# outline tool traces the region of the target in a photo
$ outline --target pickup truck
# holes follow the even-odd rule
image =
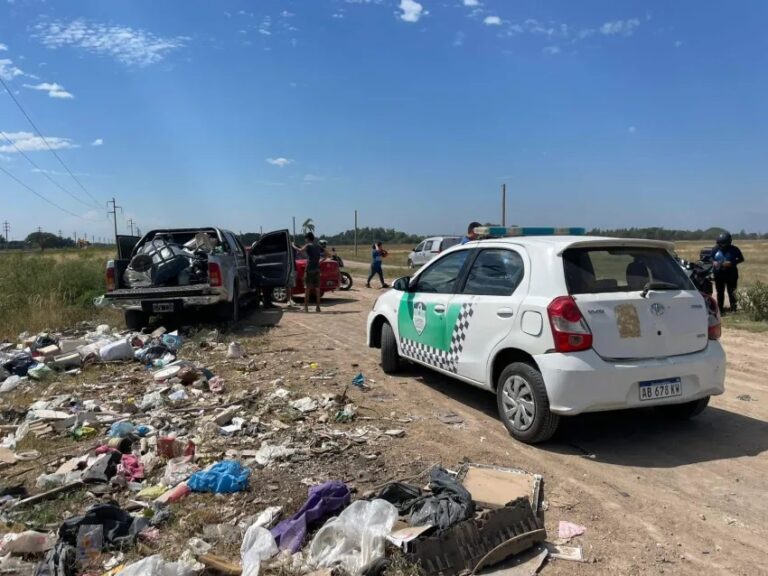
[[[110,305],[124,310],[126,324],[129,329],[139,329],[146,326],[151,315],[167,315],[204,307],[215,307],[220,319],[234,322],[239,321],[241,306],[258,297],[260,290],[290,285],[294,274],[294,264],[289,233],[286,229],[265,234],[247,251],[234,233],[216,227],[151,230],[142,237],[130,236],[117,236],[117,258],[107,263],[105,301]]]

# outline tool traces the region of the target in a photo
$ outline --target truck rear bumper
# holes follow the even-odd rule
[[[206,296],[188,296],[181,298],[166,297],[133,299],[124,298],[118,299],[106,299],[107,305],[117,309],[130,310],[142,310],[147,304],[171,302],[179,302],[183,308],[190,308],[204,306],[214,305],[224,301],[223,297],[216,295],[210,295]]]

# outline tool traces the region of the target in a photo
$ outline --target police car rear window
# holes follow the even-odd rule
[[[577,248],[566,250],[563,255],[565,277],[569,294],[586,294],[642,291],[650,283],[654,283],[655,289],[682,290],[691,290],[695,288],[679,265],[666,250],[654,248],[638,247],[601,247],[599,248]]]

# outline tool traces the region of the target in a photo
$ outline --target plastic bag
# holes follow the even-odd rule
[[[120,572],[120,576],[193,576],[197,573],[194,568],[186,564],[166,561],[159,555],[155,555],[143,559],[126,567]]]
[[[258,576],[260,569],[261,561],[268,559],[274,556],[278,553],[278,549],[275,539],[267,529],[254,523],[246,532],[241,547],[242,576]]]
[[[52,549],[56,540],[54,536],[50,534],[33,531],[26,531],[19,533],[13,533],[5,534],[0,541],[0,556],[11,554],[35,554],[44,552]]]
[[[169,460],[166,466],[163,478],[163,485],[173,487],[188,479],[195,472],[199,471],[199,467],[187,457],[182,457]]]
[[[231,460],[225,460],[215,464],[204,471],[197,472],[190,477],[188,481],[189,488],[195,492],[231,493],[241,491],[247,488],[250,474],[250,469],[243,467],[239,462]]]
[[[375,560],[384,556],[385,546],[385,538],[391,531],[398,518],[397,508],[383,500],[377,499],[372,501],[355,501],[337,517],[330,520],[317,532],[309,547],[309,563],[319,568],[340,565],[350,574],[359,574],[364,566]]]
[[[9,392],[13,390],[19,386],[19,385],[26,379],[17,375],[11,375],[3,381],[2,385],[0,385],[0,393],[4,393]]]
[[[105,362],[127,360],[131,360],[134,356],[134,352],[129,340],[128,339],[125,339],[112,342],[101,348],[100,347],[99,353],[101,360]]]

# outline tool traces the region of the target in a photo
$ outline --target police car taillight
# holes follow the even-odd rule
[[[547,308],[555,346],[555,352],[572,352],[588,350],[592,347],[593,337],[573,297],[569,296],[562,296],[554,299]]]

